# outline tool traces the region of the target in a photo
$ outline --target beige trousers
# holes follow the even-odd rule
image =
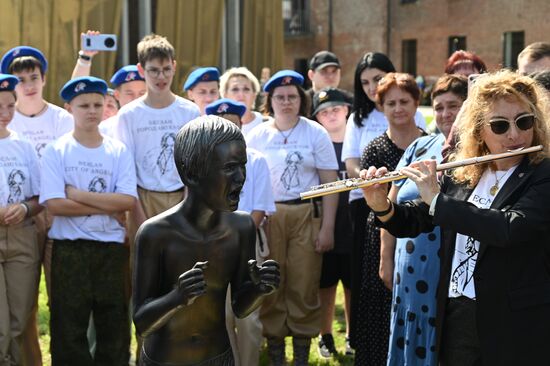
[[[319,334],[321,322],[319,288],[322,260],[322,255],[315,251],[315,242],[319,233],[321,218],[314,215],[315,210],[310,202],[296,205],[276,204],[277,212],[269,218],[269,236],[268,240],[270,252],[269,258],[279,262],[281,279],[279,290],[264,299],[260,314],[264,336],[268,338],[283,338],[287,336],[293,336],[299,338],[313,338]]]
[[[39,269],[40,257],[36,234],[36,229],[32,219],[27,219],[22,223],[13,227],[0,226],[0,365],[22,364],[21,352],[22,335],[36,300],[36,296],[39,278]]]
[[[33,217],[36,227],[36,233],[41,262],[43,266],[48,298],[50,300],[51,270],[52,240],[48,239],[47,235],[53,221],[53,217],[45,207],[39,214]],[[23,366],[42,366],[42,355],[39,344],[38,325],[37,317],[38,309],[38,289],[37,287],[36,300],[22,337]],[[40,275],[40,262],[39,265],[39,277]]]

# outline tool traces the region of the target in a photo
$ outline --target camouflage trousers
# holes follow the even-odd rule
[[[56,366],[75,365],[87,366],[98,365],[128,365],[129,357],[130,331],[129,323],[127,285],[128,248],[119,243],[113,243],[84,240],[54,240],[52,254],[51,277],[51,321],[50,319],[52,364]],[[97,344],[94,357],[90,353],[86,335],[91,312],[93,314]]]

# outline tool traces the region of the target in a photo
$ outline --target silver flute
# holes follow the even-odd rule
[[[327,195],[367,187],[376,184],[382,184],[406,178],[406,176],[397,171],[392,171],[380,177],[368,179],[356,178],[351,178],[323,184],[311,187],[309,191],[300,193],[301,200],[304,200]],[[530,147],[518,149],[498,154],[493,154],[440,164],[437,165],[436,170],[443,171],[459,167],[484,163],[539,151],[543,150],[543,145],[538,145]]]

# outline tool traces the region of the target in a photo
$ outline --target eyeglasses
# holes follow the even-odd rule
[[[535,122],[536,118],[534,114],[526,113],[528,114],[523,114],[517,117],[514,122],[519,130],[526,131],[532,128]],[[488,122],[493,133],[500,135],[505,133],[509,130],[510,126],[510,121],[504,118],[495,118]]]
[[[299,100],[299,95],[295,94],[292,94],[287,96],[283,95],[273,95],[272,98],[278,103],[282,103],[286,101],[289,101],[290,103],[294,103]]]
[[[154,78],[158,78],[162,71],[163,77],[168,78],[173,75],[174,69],[171,67],[167,67],[162,69],[154,68],[149,68],[145,70],[149,76],[150,76]]]

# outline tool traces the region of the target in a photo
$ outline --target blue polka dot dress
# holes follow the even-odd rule
[[[440,241],[440,230],[437,226],[433,232],[422,234],[415,238],[398,238],[396,242],[393,292],[388,360],[388,366],[437,366],[438,362],[435,350],[436,336],[435,328],[436,306],[436,290],[438,282],[440,267],[439,255]],[[417,139],[406,151],[398,165],[397,169],[418,160],[433,159],[441,161],[441,152],[444,139],[442,134],[434,136],[428,136]],[[394,183],[400,187],[396,202],[400,203],[418,198],[419,194],[416,185],[410,180],[405,180]]]

